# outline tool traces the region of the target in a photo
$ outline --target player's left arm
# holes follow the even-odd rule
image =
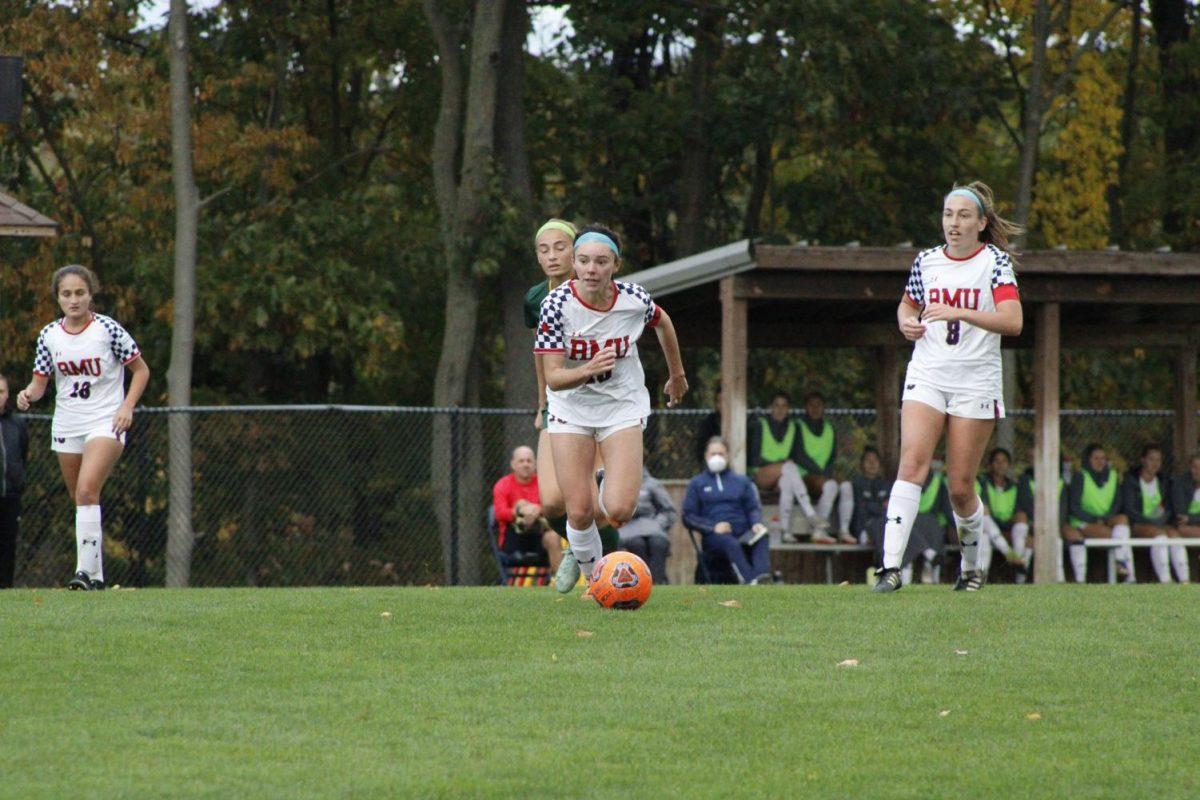
[[[143,358],[139,355],[124,366],[130,370],[132,376],[129,389],[124,401],[113,417],[113,431],[117,434],[123,433],[132,427],[133,412],[143,393],[149,381],[150,371]]]
[[[1008,336],[1018,336],[1023,328],[1023,313],[1020,299],[1012,299],[999,302],[995,311],[985,311],[954,307],[940,303],[930,303],[925,306],[922,315],[922,322],[941,321],[961,321],[990,332]]]
[[[668,397],[668,407],[674,407],[680,404],[688,389],[680,348],[673,322],[665,310],[659,306],[656,322],[654,328],[667,363],[669,374],[664,390]]]

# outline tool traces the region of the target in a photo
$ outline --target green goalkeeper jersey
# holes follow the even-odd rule
[[[540,305],[549,293],[549,280],[545,280],[530,288],[524,297],[523,304],[525,326],[530,329],[536,329],[540,318]]]

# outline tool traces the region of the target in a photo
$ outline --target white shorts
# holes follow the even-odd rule
[[[1002,398],[995,398],[980,395],[945,391],[919,382],[915,383],[906,381],[902,401],[917,401],[929,406],[946,415],[962,418],[975,419],[1003,419],[1006,415]]]
[[[576,425],[562,420],[552,414],[548,418],[548,432],[552,434],[557,433],[563,433],[578,434],[592,437],[596,442],[601,442],[613,434],[629,428],[638,427],[642,430],[646,429],[647,421],[646,417],[622,421],[606,426],[600,427]]]
[[[83,454],[85,442],[98,438],[104,438],[115,439],[122,444],[125,444],[126,434],[116,435],[112,430],[112,421],[108,420],[102,424],[99,424],[86,434],[67,437],[52,436],[51,450],[59,453]]]

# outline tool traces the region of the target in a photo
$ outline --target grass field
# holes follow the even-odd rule
[[[1197,634],[1200,593],[1190,587],[1120,586],[990,587],[978,594],[951,593],[947,587],[910,587],[897,595],[876,597],[861,587],[661,587],[639,612],[609,612],[548,589],[442,589],[146,590],[80,594],[60,591],[0,591],[0,796],[7,798],[118,797],[554,797],[1027,797],[1200,797],[1200,693]]]

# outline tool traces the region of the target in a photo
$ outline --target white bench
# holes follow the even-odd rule
[[[1160,540],[1148,538],[1133,538],[1126,540],[1088,538],[1083,541],[1086,548],[1107,548],[1108,583],[1117,583],[1115,548],[1124,546],[1135,547],[1149,547],[1160,544],[1173,545],[1182,545],[1186,547],[1200,547],[1200,538],[1171,538],[1165,543]]]

